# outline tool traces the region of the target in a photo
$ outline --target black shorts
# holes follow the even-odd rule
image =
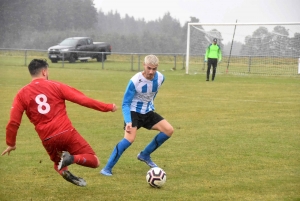
[[[218,59],[214,58],[208,58],[208,63],[207,64],[209,68],[210,68],[212,64],[213,68],[216,68],[217,67]]]
[[[132,127],[137,127],[137,129],[141,128],[142,127],[147,128],[145,129],[151,130],[153,126],[159,122],[164,119],[163,117],[153,111],[151,111],[145,114],[142,114],[132,111],[131,110]],[[126,125],[126,124],[124,121],[124,130]]]

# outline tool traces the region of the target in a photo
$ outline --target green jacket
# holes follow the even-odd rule
[[[205,57],[205,61],[206,60],[209,58],[215,58],[219,60],[217,61],[221,61],[222,59],[222,52],[219,45],[218,44],[214,45],[215,44],[211,44],[207,47]]]

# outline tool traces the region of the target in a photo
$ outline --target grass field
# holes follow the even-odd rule
[[[214,82],[206,82],[204,74],[186,75],[184,70],[171,71],[169,66],[162,64],[159,69],[164,69],[166,80],[155,101],[156,110],[168,120],[175,128],[173,136],[161,147],[152,154],[153,160],[167,172],[167,183],[160,189],[151,188],[146,182],[145,178],[148,167],[136,159],[136,156],[158,132],[143,129],[139,130],[136,140],[125,152],[113,170],[113,177],[106,177],[99,174],[116,143],[123,138],[123,119],[121,109],[122,97],[128,81],[135,72],[128,70],[102,70],[97,62],[69,64],[62,68],[60,64],[50,66],[50,79],[61,81],[77,88],[90,97],[106,102],[114,102],[120,107],[116,113],[102,113],[67,102],[67,108],[69,117],[77,129],[93,147],[101,161],[100,168],[92,169],[72,164],[69,168],[74,174],[86,179],[88,186],[82,188],[65,181],[57,174],[32,125],[24,114],[17,138],[17,149],[9,156],[0,156],[0,176],[1,180],[0,201],[25,201],[64,200],[68,201],[99,200],[206,200],[246,200],[277,201],[300,200],[300,77],[258,76],[248,75],[238,76],[218,74]],[[0,63],[0,130],[2,130],[0,152],[6,148],[5,137],[5,128],[8,120],[11,103],[18,90],[31,80],[25,65],[5,65],[3,59]],[[122,66],[122,63],[115,63],[114,66]]]

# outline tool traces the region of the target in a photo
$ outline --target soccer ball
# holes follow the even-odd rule
[[[158,167],[153,167],[155,168],[151,168],[147,173],[146,178],[147,183],[151,186],[157,188],[161,188],[159,187],[163,186],[166,181],[166,174],[164,170]]]

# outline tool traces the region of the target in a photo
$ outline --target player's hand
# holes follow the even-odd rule
[[[125,131],[128,133],[131,133],[132,125],[131,121],[130,123],[127,123],[125,127]]]
[[[8,146],[2,153],[1,155],[3,156],[4,155],[7,153],[9,156],[10,154],[10,152],[16,149],[16,146],[11,147],[13,146]]]
[[[207,62],[206,58],[204,61],[205,62]]]
[[[220,63],[222,61],[220,60],[217,62]]]
[[[113,106],[112,112],[115,112],[117,109],[117,107],[114,103]]]

